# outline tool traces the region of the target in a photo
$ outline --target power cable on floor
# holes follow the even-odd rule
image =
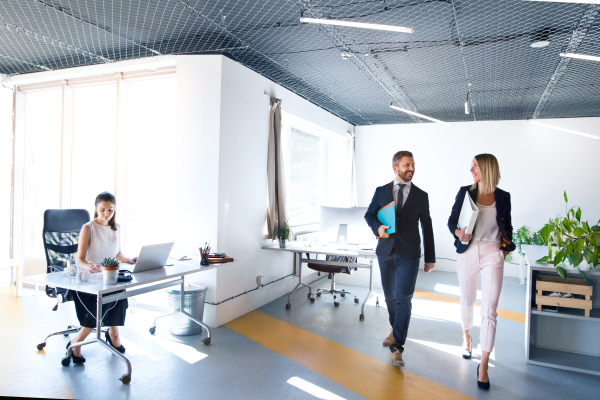
[[[222,301],[216,303],[210,302],[206,302],[205,300],[205,304],[214,305],[219,305],[233,299],[251,292],[257,290],[261,287],[264,287],[275,282],[282,280],[288,277],[293,276],[293,272],[292,274],[290,274],[272,281],[264,284],[258,284],[256,288],[252,289],[231,297]]]

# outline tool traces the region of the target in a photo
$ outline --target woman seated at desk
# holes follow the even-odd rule
[[[115,210],[116,200],[114,196],[106,191],[96,196],[94,220],[83,225],[81,232],[78,253],[78,268],[87,269],[92,273],[101,272],[99,262],[105,258],[116,258],[124,263],[135,264],[137,257],[131,259],[124,256],[120,250],[120,226],[115,221]],[[125,349],[120,340],[118,326],[123,326],[128,305],[128,300],[124,299],[102,305],[102,326],[110,326],[105,335],[107,343],[123,354]],[[89,294],[76,292],[74,297],[76,311],[81,327],[80,331],[67,346],[84,341],[96,326],[97,297]],[[81,346],[72,348],[72,357],[75,364],[85,363],[85,359],[81,354]]]

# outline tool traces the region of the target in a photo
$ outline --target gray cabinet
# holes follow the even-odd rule
[[[527,363],[592,374],[600,375],[600,270],[594,270],[585,273],[593,287],[592,303],[593,307],[590,317],[584,317],[584,310],[558,307],[558,312],[538,311],[535,303],[536,287],[535,289],[537,274],[552,275],[557,275],[553,267],[537,264],[531,264],[528,269],[526,316],[525,336],[525,351]],[[567,269],[568,277],[582,277],[576,269]]]

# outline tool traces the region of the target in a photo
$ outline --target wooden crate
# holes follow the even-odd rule
[[[536,284],[537,295],[536,296],[537,311],[541,311],[541,305],[574,308],[583,309],[586,317],[589,317],[592,306],[591,298],[593,291],[593,287],[587,284],[584,279],[568,277],[566,281],[559,276],[541,275],[537,275]],[[545,296],[541,295],[543,291],[548,291],[562,293],[569,293],[573,294],[584,295],[586,299],[579,299]]]

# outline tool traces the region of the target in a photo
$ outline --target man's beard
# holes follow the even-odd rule
[[[414,172],[413,171],[410,177],[409,177],[405,174],[407,173],[403,173],[399,171],[398,172],[398,176],[402,181],[407,182],[411,181],[414,176]]]

